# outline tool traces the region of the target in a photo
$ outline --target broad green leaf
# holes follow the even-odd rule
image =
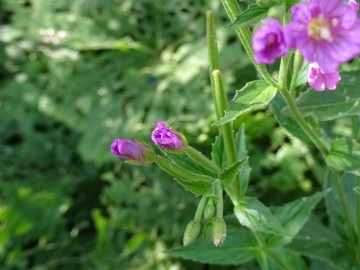
[[[292,115],[285,116],[281,113],[282,109],[286,106],[286,104],[279,92],[271,102],[270,101],[269,107],[279,124],[289,132],[289,133],[298,138],[302,141],[308,144],[312,144],[311,140],[309,138],[292,116]],[[319,129],[318,124],[312,117],[307,117],[306,119],[311,126],[319,133]]]
[[[287,247],[292,250],[297,252],[302,255],[324,262],[327,267],[321,269],[336,269],[340,270],[345,269],[352,269],[352,266],[356,265],[351,255],[351,251],[347,249],[348,243],[346,243],[333,231],[326,227],[313,216],[301,231]]]
[[[232,264],[242,264],[255,258],[257,247],[257,243],[250,232],[242,228],[238,228],[235,230],[228,231],[226,240],[222,246],[216,247],[210,242],[199,239],[196,242],[189,246],[175,248],[167,252],[167,255],[188,260],[204,263],[225,265]]]
[[[253,197],[245,197],[240,205],[234,207],[234,212],[236,217],[240,223],[242,225],[248,228],[253,231],[260,231],[265,233],[278,234],[282,234],[287,233],[281,226],[278,220],[273,216],[268,207],[267,207],[255,198]]]
[[[248,158],[246,157],[239,161],[238,161],[228,168],[223,171],[223,173],[221,173],[220,178],[223,187],[225,188],[234,180],[241,169],[246,163],[248,160]]]
[[[294,270],[308,270],[308,267],[307,267],[305,262],[298,253],[288,249],[284,249],[282,248],[280,249],[276,249],[271,251],[271,256],[267,256],[268,260],[269,270],[271,270],[288,269],[289,268],[284,268],[284,266],[291,266],[289,269]]]
[[[196,179],[193,181],[186,180],[184,179],[175,178],[173,179],[177,182],[187,190],[193,193],[197,196],[201,196],[202,195],[210,189],[211,189],[212,185],[211,183],[203,181],[195,181]]]
[[[332,140],[330,153],[326,156],[326,160],[329,166],[336,168],[337,170],[350,172],[360,176],[360,145],[356,142],[344,139],[337,139],[333,141]]]
[[[358,115],[360,112],[360,93],[359,89],[360,81],[360,77],[358,73],[341,73],[342,80],[334,91],[316,91],[310,88],[297,99],[297,104],[302,114],[306,116],[308,115],[312,115],[316,117],[321,121],[328,121],[352,115]],[[282,112],[286,115],[290,115],[288,108]]]
[[[212,145],[212,154],[211,152],[212,159],[219,167],[223,169],[227,167],[227,160],[224,143],[223,137],[224,136],[220,135],[216,137],[215,141]]]
[[[254,4],[253,5],[249,5],[247,9],[245,10],[239,15],[237,17],[232,23],[225,27],[228,28],[237,28],[255,24],[259,22],[264,18],[267,16],[267,12],[269,8],[259,7],[258,5]]]
[[[290,243],[293,238],[302,228],[309,218],[313,209],[319,202],[324,196],[326,192],[319,192],[307,197],[301,198],[297,200],[284,205],[277,209],[274,215],[279,221],[281,225],[285,228],[289,235],[273,235],[268,238],[268,244],[272,246],[282,246],[286,244]]]
[[[348,237],[345,218],[344,217],[344,212],[341,206],[341,202],[337,190],[336,180],[330,170],[325,174],[325,184],[326,188],[330,188],[332,191],[325,195],[325,201],[328,214],[330,220],[330,224],[334,231],[339,235],[345,238]],[[340,180],[345,192],[345,198],[350,210],[350,213],[352,220],[355,220],[356,198],[357,194],[353,190],[357,185],[356,176],[350,173],[346,173],[342,175]]]
[[[225,112],[224,117],[216,124],[223,124],[234,120],[238,117],[247,112],[262,108],[268,104],[274,97],[277,91],[275,87],[271,86],[263,80],[258,80],[246,84],[242,89],[236,91],[236,94],[233,100],[230,102],[229,107]]]
[[[245,141],[245,127],[243,123],[238,131],[235,137],[236,150],[237,149],[238,150],[237,154],[237,158],[240,159],[247,156],[247,153]],[[239,174],[240,178],[240,182],[241,186],[242,196],[245,196],[245,194],[247,190],[250,176],[251,168],[249,164],[249,160],[246,160],[242,166],[241,166]]]

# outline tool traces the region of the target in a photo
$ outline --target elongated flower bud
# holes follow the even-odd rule
[[[222,217],[216,217],[214,222],[213,225],[212,236],[213,242],[215,246],[219,246],[222,245],[225,240],[226,236],[226,224]]]
[[[111,151],[114,155],[122,158],[135,165],[146,164],[152,163],[155,156],[155,154],[152,149],[152,148],[143,142],[137,140],[131,141],[133,140],[118,139],[113,140],[115,141],[111,145]]]
[[[191,221],[190,221],[186,227],[183,238],[183,242],[184,246],[190,245],[192,243],[197,239],[200,233],[201,229],[201,221],[196,219]]]
[[[215,213],[215,209],[214,200],[211,198],[209,198],[205,208],[204,211],[203,215],[205,220],[211,219],[214,215]]]
[[[185,150],[187,146],[187,142],[185,138],[179,133],[173,130],[164,123],[162,122],[158,122],[155,129],[153,131],[151,137],[152,141],[157,145],[166,150],[168,150],[176,152],[180,152]]]

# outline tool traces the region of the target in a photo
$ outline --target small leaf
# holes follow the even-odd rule
[[[288,231],[290,235],[273,235],[268,238],[268,243],[273,246],[282,246],[286,244],[290,243],[293,238],[301,229],[308,220],[310,216],[312,211],[319,201],[323,198],[327,191],[319,192],[307,197],[301,198],[295,201],[289,203],[282,206],[276,210],[275,215],[278,219],[281,225]]]
[[[237,17],[232,23],[227,26],[225,27],[229,29],[230,29],[242,27],[252,25],[257,23],[267,16],[267,12],[269,8],[259,7],[258,5],[254,4],[253,5],[249,5],[247,9],[245,10],[239,15]]]
[[[246,230],[242,228],[238,228],[228,232],[228,237],[222,246],[216,247],[207,241],[202,240],[198,240],[189,246],[175,248],[167,252],[168,255],[174,257],[181,258],[198,262],[203,263],[226,265],[233,264],[231,265],[244,263],[255,258],[257,248],[257,244],[252,235]]]
[[[245,141],[245,127],[243,123],[240,128],[236,134],[235,138],[235,142],[237,151],[237,156],[238,160],[243,158],[247,156],[247,153]],[[240,168],[240,173],[239,171],[241,188],[242,193],[241,196],[244,197],[247,190],[250,176],[251,169],[248,158]]]
[[[311,115],[316,117],[321,121],[328,121],[352,115],[358,115],[360,112],[360,90],[359,92],[360,77],[358,73],[342,73],[341,75],[342,79],[335,91],[326,91],[318,92],[310,88],[296,100],[299,109],[304,116]],[[283,111],[285,116],[289,116],[291,112],[287,109]]]
[[[226,167],[227,159],[226,154],[224,150],[224,141],[222,135],[220,135],[216,137],[215,141],[212,145],[212,154],[211,152],[212,160],[222,169]]]
[[[184,179],[175,178],[173,179],[177,182],[187,190],[193,193],[197,196],[201,196],[202,195],[210,189],[211,189],[212,185],[211,183],[203,181],[195,181],[196,179],[193,181],[186,180]]]
[[[336,168],[337,170],[350,172],[360,176],[360,145],[353,141],[348,140],[344,139],[337,139],[332,141],[330,153],[326,156],[326,160],[329,166]]]
[[[253,231],[260,231],[265,233],[278,234],[283,234],[287,232],[283,229],[278,221],[272,214],[268,208],[255,198],[251,197],[245,197],[240,205],[236,206],[234,209],[235,215],[240,223],[241,224],[246,227]]]
[[[246,157],[239,161],[238,161],[231,166],[227,169],[220,175],[220,179],[224,188],[225,188],[235,179],[241,168],[247,161],[249,159]]]
[[[274,97],[277,91],[275,87],[271,86],[263,80],[259,80],[248,83],[241,89],[236,91],[236,94],[233,100],[230,102],[229,107],[225,112],[224,117],[216,124],[223,124],[234,120],[238,117],[247,112],[253,111],[257,109],[262,108],[268,104]]]

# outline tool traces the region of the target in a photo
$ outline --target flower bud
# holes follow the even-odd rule
[[[126,160],[130,163],[135,165],[146,164],[152,163],[155,157],[155,153],[153,152],[152,148],[143,142],[136,140],[135,141],[116,138],[111,145],[111,152],[116,156],[118,156]]]
[[[216,217],[214,222],[213,225],[212,232],[212,236],[213,242],[215,246],[219,246],[222,245],[225,240],[226,236],[226,224],[222,217]]]
[[[187,142],[185,138],[179,133],[173,130],[164,123],[162,122],[158,122],[155,129],[153,131],[151,137],[152,141],[157,145],[166,150],[168,150],[176,152],[180,152],[184,151],[187,147]]]
[[[212,224],[213,226],[212,222],[206,222],[203,227],[202,234],[202,238],[206,241],[211,241],[212,239]]]
[[[211,219],[214,215],[215,213],[215,209],[214,200],[211,198],[209,198],[205,208],[204,211],[203,215],[205,220]]]
[[[201,227],[201,221],[196,219],[191,221],[190,221],[186,227],[183,238],[183,245],[186,246],[194,242],[198,237],[200,233]]]
[[[326,89],[331,90],[335,90],[336,87],[341,78],[339,72],[336,70],[332,72],[328,73],[325,73],[319,66],[316,62],[310,64],[310,67],[308,75],[308,82],[311,87],[318,91],[322,91]]]

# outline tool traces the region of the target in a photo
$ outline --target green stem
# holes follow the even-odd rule
[[[213,101],[215,108],[216,118],[218,121],[221,117],[221,114],[217,106],[215,92],[214,83],[213,79],[212,74],[213,71],[219,69],[219,59],[217,41],[215,27],[215,23],[213,11],[209,10],[206,14],[206,28],[207,46],[208,54],[209,68],[212,93]]]
[[[219,166],[215,163],[209,159],[200,152],[190,146],[188,146],[185,151],[189,158],[196,162],[198,164],[209,170],[214,173],[219,174],[221,173],[221,170]]]
[[[206,206],[208,200],[208,196],[207,196],[204,194],[201,198],[201,199],[197,208],[194,219],[197,220],[201,220],[202,218],[203,213]]]
[[[175,163],[163,157],[158,155],[155,160],[155,163],[163,170],[176,178],[185,179],[191,181],[200,181],[213,182],[214,180],[215,179],[209,176],[197,174],[189,171],[179,166]]]
[[[303,63],[303,59],[300,52],[298,51],[295,52],[294,61],[293,72],[290,86],[289,91],[291,96],[295,96],[296,85],[298,80],[299,73]]]
[[[251,39],[251,30],[247,27],[242,27],[240,28],[236,28],[235,31],[246,52],[252,63],[261,75],[269,84],[273,86],[277,86],[276,81],[272,78],[267,69],[265,65],[259,64],[255,61],[252,48]],[[231,22],[233,22],[236,18],[241,12],[241,10],[239,6],[235,0],[221,0],[223,6]]]
[[[216,217],[223,217],[223,191],[222,187],[221,182],[218,178],[214,183],[215,195],[215,209]]]
[[[269,249],[267,249],[262,238],[262,236],[259,232],[253,231],[252,232],[254,236],[255,236],[256,240],[261,248],[261,249],[265,251],[268,256],[278,265],[280,269],[286,270],[290,270],[292,269],[291,267],[286,265],[280,258]]]
[[[318,135],[302,116],[296,104],[294,99],[286,89],[282,88],[278,88],[279,92],[281,93],[288,105],[290,110],[293,115],[295,119],[305,132],[324,156],[325,156],[329,153],[329,149],[328,148]]]
[[[234,164],[237,160],[236,148],[235,144],[233,131],[232,127],[232,123],[226,123],[221,125],[221,129],[224,141],[226,155],[230,165]],[[219,70],[215,70],[212,74],[214,82],[215,96],[215,100],[217,104],[217,107],[222,118],[224,113],[228,106],[226,97],[221,78],[221,74]],[[234,205],[238,205],[240,203],[242,195],[242,189],[239,176],[238,175],[234,181],[231,184],[227,191],[231,190],[231,193],[233,193],[233,200]]]
[[[219,87],[219,79],[215,84],[213,73],[219,70],[219,59],[217,43],[215,28],[214,16],[212,11],[208,11],[206,16],[207,34],[207,42],[209,62],[209,66],[210,76],[212,88],[212,93],[216,115],[217,122],[223,117],[224,113],[228,106],[226,94],[223,88],[222,83]],[[235,145],[231,124],[226,124],[228,125],[219,126],[219,132],[223,134],[224,142],[227,155],[230,162],[236,162],[236,158]],[[240,200],[241,194],[241,190],[240,179],[238,176],[234,184],[229,188],[225,189],[234,204],[237,205]]]
[[[291,55],[290,53],[285,57],[281,58],[280,66],[279,71],[278,88],[287,88],[287,76],[288,68],[290,60]]]
[[[340,174],[337,170],[333,169],[332,168],[332,173],[335,179],[335,181],[340,201],[341,206],[343,210],[344,214],[345,221],[347,225],[349,233],[350,241],[352,241],[355,245],[355,238],[354,229],[352,223],[348,204],[346,200],[346,197],[345,192]]]

